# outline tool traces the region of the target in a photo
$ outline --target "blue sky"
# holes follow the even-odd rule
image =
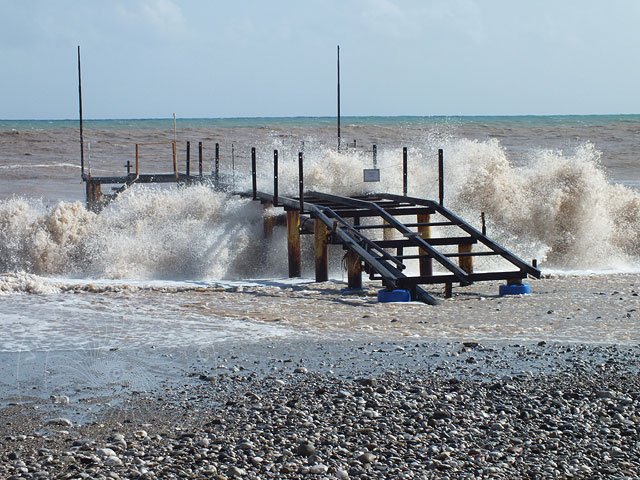
[[[480,115],[640,113],[640,1],[634,0],[213,0],[1,0],[0,59],[2,63],[0,119],[53,119],[77,117],[76,46],[82,48],[84,106],[86,118],[168,118],[174,111],[179,117],[332,116],[336,114],[336,44],[341,45],[342,115]]]

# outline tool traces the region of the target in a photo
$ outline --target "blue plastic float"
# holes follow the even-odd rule
[[[379,303],[400,302],[411,302],[411,295],[409,291],[404,289],[399,289],[389,290],[383,289],[378,291],[377,298]]]
[[[531,294],[532,290],[530,285],[525,283],[520,284],[505,284],[499,286],[499,296],[514,295]]]

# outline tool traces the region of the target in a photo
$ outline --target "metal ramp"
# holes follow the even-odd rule
[[[453,284],[468,285],[478,281],[505,280],[510,283],[520,283],[528,276],[540,278],[541,272],[492,240],[458,216],[435,201],[391,194],[373,194],[355,197],[346,197],[316,192],[307,192],[300,198],[275,197],[270,194],[256,191],[256,199],[281,206],[286,210],[307,213],[316,221],[316,231],[319,222],[326,226],[329,243],[340,244],[348,251],[356,255],[371,280],[380,280],[387,289],[405,289],[411,292],[412,299],[434,304],[438,301],[424,289],[422,285],[445,284],[445,296],[450,296]],[[474,259],[480,257],[493,257],[491,270],[474,271]]]

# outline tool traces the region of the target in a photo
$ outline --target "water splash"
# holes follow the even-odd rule
[[[160,188],[135,186],[97,215],[87,211],[80,202],[61,202],[51,208],[32,200],[13,198],[0,202],[0,271],[52,276],[119,279],[215,279],[286,275],[286,244],[282,231],[269,240],[262,239],[262,207],[257,203],[200,186]],[[538,258],[545,270],[576,271],[634,271],[640,269],[640,193],[609,181],[600,161],[600,152],[588,142],[569,151],[531,150],[515,164],[508,151],[495,139],[484,141],[438,137],[437,143],[446,150],[446,205],[477,226],[481,212],[486,212],[490,236],[525,259]],[[345,195],[366,193],[375,190],[393,193],[402,193],[401,149],[379,149],[380,184],[363,183],[362,167],[371,168],[370,154],[359,151],[336,152],[327,148],[317,148],[305,153],[305,188]],[[423,144],[409,149],[409,196],[437,198],[437,146],[426,138]],[[291,159],[280,166],[281,194],[293,196],[297,190],[297,161]],[[270,192],[270,168],[261,168],[259,182],[260,188]],[[250,180],[246,177],[238,179],[238,188],[249,188]]]

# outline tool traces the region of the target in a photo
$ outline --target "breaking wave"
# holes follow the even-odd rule
[[[158,188],[139,186],[130,189],[98,214],[86,210],[80,202],[61,202],[51,208],[33,199],[14,197],[0,202],[0,272],[24,272],[22,277],[10,277],[25,290],[31,289],[29,275],[119,279],[223,279],[286,275],[286,242],[283,231],[264,241],[261,218],[265,212],[259,203],[201,186]],[[588,142],[568,152],[546,150],[530,151],[516,163],[496,139],[484,141],[461,139],[438,140],[445,150],[446,205],[477,226],[481,212],[485,212],[489,235],[525,259],[537,258],[543,269],[561,271],[634,271],[640,267],[640,193],[609,181],[600,161],[600,153]],[[353,151],[340,153],[320,148],[305,154],[305,188],[346,195],[376,190],[395,193],[402,191],[401,152],[396,149],[379,150],[380,184],[362,182],[362,167],[371,168],[370,154]],[[437,149],[428,143],[409,149],[409,196],[437,198]],[[290,195],[297,191],[297,162],[283,162],[280,167],[281,193]],[[267,167],[259,180],[261,186],[271,185]],[[250,180],[239,178],[238,187],[248,189]]]

